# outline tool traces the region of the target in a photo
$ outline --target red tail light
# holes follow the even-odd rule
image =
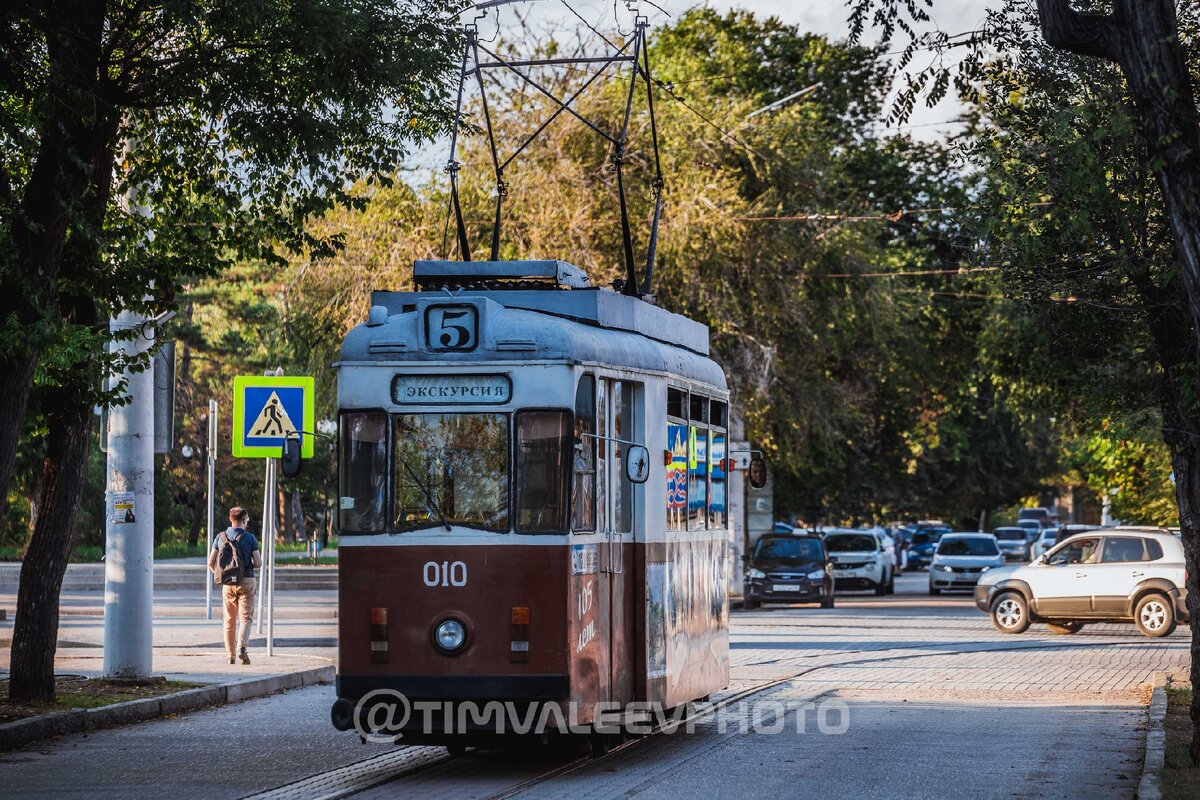
[[[370,613],[370,654],[372,663],[387,663],[389,659],[388,644],[387,608],[371,608]]]
[[[530,615],[528,607],[511,607],[510,662],[528,662],[529,642],[529,629]]]

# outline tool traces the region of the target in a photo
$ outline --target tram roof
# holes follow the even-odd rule
[[[708,326],[608,288],[586,286],[587,274],[564,262],[503,262],[503,273],[484,262],[416,262],[418,286],[441,285],[441,290],[409,292],[374,291],[369,322],[350,331],[343,344],[341,360],[361,362],[375,360],[482,362],[518,357],[596,363],[676,374],[681,377],[723,387],[727,384],[722,370],[709,357]],[[468,353],[430,352],[421,346],[420,322],[425,307],[448,302],[481,302],[480,347]],[[578,288],[564,288],[561,275]],[[454,291],[445,281],[455,279]]]

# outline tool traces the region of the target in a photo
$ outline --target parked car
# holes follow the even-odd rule
[[[929,595],[937,595],[946,590],[962,589],[967,590],[973,589],[982,576],[991,569],[1004,566],[1006,559],[992,534],[957,532],[943,535],[938,543],[929,571]]]
[[[1028,560],[1030,556],[1030,541],[1025,528],[1016,526],[995,527],[993,534],[1000,550],[1007,559],[1014,560]]]
[[[906,569],[914,570],[929,566],[932,561],[934,551],[940,538],[951,530],[948,526],[919,528],[914,531],[910,540],[907,554]]]
[[[1168,636],[1180,622],[1187,622],[1184,554],[1180,540],[1169,532],[1111,528],[1072,535],[1030,564],[991,570],[981,578],[973,596],[977,607],[990,615],[995,627],[1003,633],[1022,633],[1034,622],[1046,622],[1055,633],[1072,634],[1089,622],[1133,621],[1144,635],[1154,637]]]
[[[873,589],[876,595],[894,594],[894,572],[890,565],[891,553],[884,553],[879,539],[872,531],[838,531],[825,533],[824,544],[833,564],[836,589]]]
[[[1017,519],[1019,523],[1028,520],[1035,521],[1042,527],[1051,527],[1054,523],[1054,518],[1049,508],[1041,507],[1027,507],[1019,510]]]
[[[743,591],[744,607],[755,608],[764,602],[819,602],[822,608],[834,608],[834,579],[831,563],[821,538],[814,535],[779,535],[769,534],[761,537],[746,560]]]
[[[1046,553],[1059,541],[1064,541],[1071,536],[1080,533],[1098,530],[1098,526],[1085,524],[1073,523],[1041,530],[1031,545],[1030,561],[1035,560]]]

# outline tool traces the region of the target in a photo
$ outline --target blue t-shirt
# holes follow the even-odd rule
[[[243,566],[246,577],[251,578],[255,576],[252,554],[259,549],[259,543],[253,535],[243,529],[230,527],[225,531],[226,536],[237,549],[239,561]],[[219,550],[221,546],[221,540],[218,535],[214,540],[214,549]],[[233,538],[240,533],[240,537],[235,542]]]

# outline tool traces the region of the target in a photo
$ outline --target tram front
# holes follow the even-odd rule
[[[375,294],[368,321],[348,334],[338,366],[339,432],[339,664],[333,722],[338,729],[403,735],[405,741],[437,741],[519,730],[535,713],[539,730],[592,725],[597,702],[634,700],[633,654],[642,652],[633,611],[637,589],[632,530],[645,525],[643,486],[653,467],[644,443],[646,382],[661,381],[666,369],[694,361],[724,385],[720,370],[705,357],[673,355],[672,349],[632,331],[605,327],[606,320],[629,319],[635,302],[658,328],[686,333],[703,326],[606,289],[586,289],[587,276],[563,262],[510,262],[464,265],[460,262],[417,262],[417,279],[482,268],[492,282],[508,268],[519,282],[507,291],[487,290],[437,291]],[[635,392],[595,376],[649,369]],[[642,514],[618,535],[612,517],[634,515],[635,506]],[[582,515],[590,519],[590,530],[571,532]],[[665,467],[654,465],[665,486]]]

